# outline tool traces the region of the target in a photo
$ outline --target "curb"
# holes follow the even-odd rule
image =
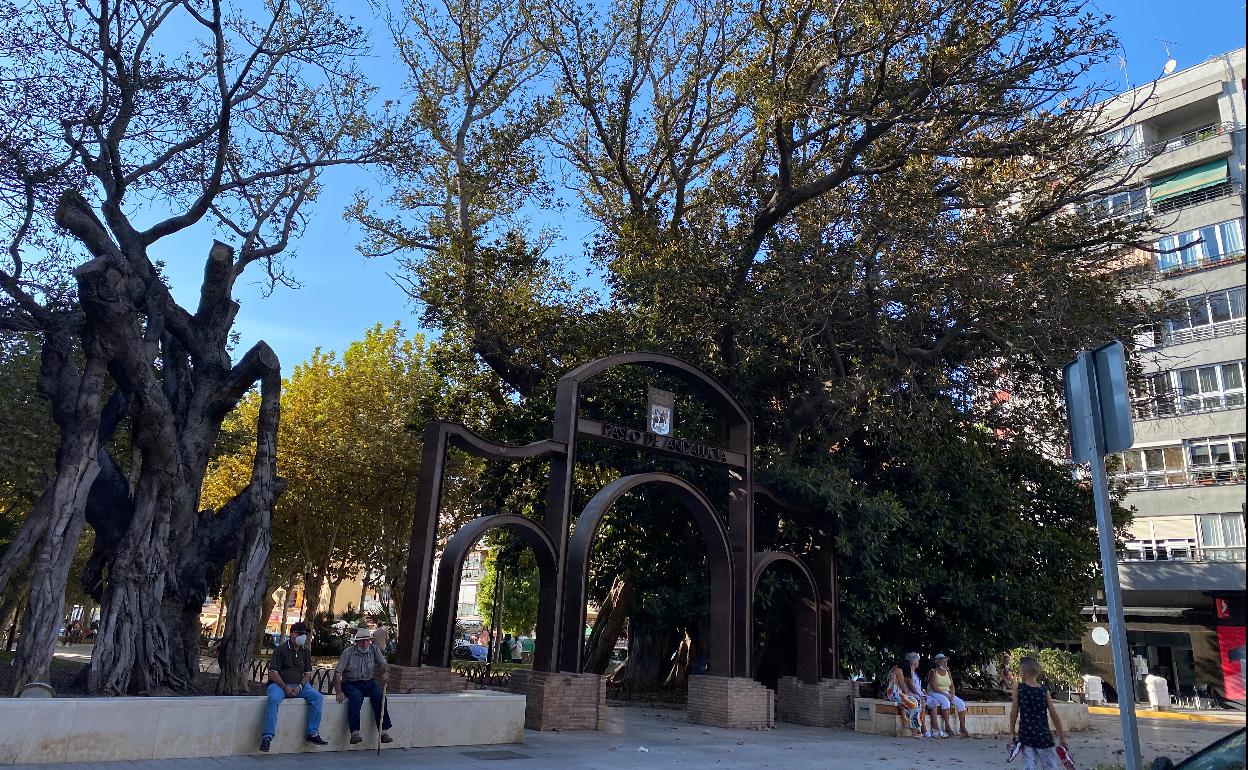
[[[1246,721],[1243,716],[1203,714],[1169,711],[1145,711],[1136,709],[1136,719],[1147,719],[1198,722],[1228,724],[1242,724]],[[1089,706],[1087,711],[1091,714],[1118,716],[1119,712],[1118,708]]]

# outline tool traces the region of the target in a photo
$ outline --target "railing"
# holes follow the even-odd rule
[[[1240,185],[1235,181],[1229,179],[1222,183],[1189,192],[1151,204],[1155,213],[1164,213],[1209,202],[1241,193]]]
[[[1213,547],[1198,546],[1195,539],[1172,539],[1152,541],[1132,541],[1124,544],[1124,550],[1118,560],[1123,563],[1156,562],[1245,562],[1245,546]]]
[[[511,669],[503,670],[494,670],[492,664],[488,663],[452,661],[451,671],[459,674],[472,683],[482,688],[497,689],[506,689],[510,683]]]
[[[1229,335],[1244,334],[1246,330],[1246,319],[1240,318],[1191,328],[1166,331],[1162,336],[1163,345],[1172,345],[1207,340]]]
[[[314,667],[310,684],[319,692],[325,695],[333,694],[333,668]],[[268,681],[268,674],[270,659],[266,658],[253,659],[249,665],[250,681],[265,685]]]
[[[1125,150],[1115,167],[1126,165],[1154,158],[1169,152],[1181,149],[1211,138],[1232,133],[1235,129],[1235,123],[1228,121],[1213,124],[1192,130],[1176,137]]]
[[[1194,465],[1184,469],[1120,473],[1115,478],[1132,489],[1164,488],[1200,485],[1244,483],[1246,466],[1242,463],[1220,463],[1204,465]]]
[[[1245,395],[1243,391],[1222,393],[1193,395],[1189,396],[1174,394],[1156,397],[1152,400],[1136,406],[1135,415],[1137,419],[1156,419],[1204,413],[1242,407],[1245,403]]]
[[[1164,276],[1172,276],[1203,269],[1211,266],[1243,260],[1246,251],[1242,248],[1237,250],[1217,255],[1203,255],[1194,259],[1184,259],[1172,265],[1158,266],[1159,273]]]

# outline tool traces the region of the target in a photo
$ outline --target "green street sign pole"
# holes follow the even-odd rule
[[[1066,369],[1066,399],[1071,436],[1072,457],[1076,463],[1087,462],[1090,469],[1108,614],[1126,770],[1143,770],[1135,711],[1135,695],[1117,565],[1117,552],[1104,459],[1107,454],[1125,450],[1133,444],[1125,365],[1125,354],[1121,343],[1113,342],[1094,351],[1083,351]]]

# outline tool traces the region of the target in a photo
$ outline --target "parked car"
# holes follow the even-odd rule
[[[1158,758],[1153,763],[1152,770],[1243,770],[1245,766],[1245,729],[1241,729],[1217,741],[1177,764],[1168,758]]]
[[[606,675],[614,674],[620,668],[621,668],[628,657],[628,650],[627,646],[617,645],[612,651],[610,659],[607,666]]]
[[[453,648],[453,657],[459,660],[486,661],[488,656],[487,648],[483,645],[460,642]]]

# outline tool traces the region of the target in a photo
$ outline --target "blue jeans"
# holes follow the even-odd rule
[[[304,684],[299,694],[308,704],[307,717],[306,735],[315,735],[319,733],[319,727],[322,715],[322,708],[323,696],[309,684]],[[266,708],[263,736],[270,738],[274,736],[277,722],[278,708],[282,701],[288,697],[283,687],[273,683],[269,683],[267,689],[268,700]]]
[[[369,680],[360,681],[342,681],[341,686],[348,702],[347,714],[349,728],[352,733],[360,730],[362,704],[365,698],[369,698],[373,711],[373,718],[382,730],[389,730],[392,726],[389,713],[385,714],[384,725],[380,723],[382,707],[382,691],[375,680]]]

